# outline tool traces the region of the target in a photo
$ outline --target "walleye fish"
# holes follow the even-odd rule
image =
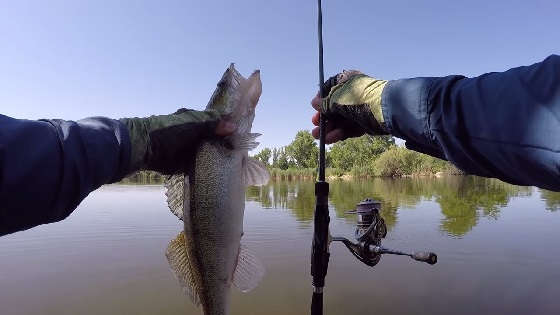
[[[220,315],[229,313],[231,283],[245,293],[255,288],[264,274],[264,267],[255,256],[241,243],[245,198],[245,190],[247,185],[265,185],[269,179],[269,173],[263,164],[248,156],[248,151],[255,148],[258,144],[255,140],[260,134],[250,133],[256,107],[262,88],[259,71],[255,71],[247,80],[232,65],[225,71],[206,108],[216,110],[238,127],[230,137],[205,141],[198,147],[194,165],[188,174],[174,175],[168,178],[165,183],[168,205],[171,211],[184,222],[184,230],[169,245],[166,251],[166,257],[183,290],[197,306],[201,305],[204,315]]]

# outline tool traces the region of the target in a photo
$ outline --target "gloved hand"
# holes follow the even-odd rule
[[[129,173],[139,170],[152,170],[167,174],[171,174],[184,170],[187,165],[192,162],[197,145],[203,140],[209,138],[229,135],[235,131],[235,125],[222,119],[218,113],[210,110],[198,111],[182,108],[173,114],[167,115],[152,116],[145,118],[124,118],[119,120],[128,128],[131,144],[131,163]]]
[[[326,143],[333,143],[347,138],[360,136],[366,133],[373,135],[384,135],[388,133],[384,125],[384,121],[381,108],[381,96],[387,81],[375,79],[355,70],[345,71],[331,78],[325,82],[325,89],[330,92],[327,97],[322,98],[317,94],[312,101],[312,105],[318,112],[312,117],[312,121],[315,126],[319,126],[319,111],[327,116],[326,137],[325,136]],[[319,137],[319,127],[315,127],[312,131],[313,136],[318,139]]]

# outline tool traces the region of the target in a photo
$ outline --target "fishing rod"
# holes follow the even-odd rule
[[[314,217],[314,227],[311,257],[311,269],[313,292],[311,306],[311,315],[323,315],[323,293],[330,255],[329,250],[330,242],[337,241],[343,243],[358,260],[371,267],[375,266],[380,260],[382,254],[390,254],[407,256],[417,261],[424,262],[432,265],[437,263],[437,255],[432,252],[415,252],[411,253],[387,248],[381,245],[381,240],[387,235],[387,229],[384,220],[380,215],[381,203],[372,199],[366,199],[357,204],[357,208],[348,213],[357,213],[357,227],[353,241],[345,237],[339,236],[329,237],[329,224],[330,220],[328,206],[329,185],[325,178],[325,142],[327,118],[323,113],[319,113],[319,163],[318,178],[315,184],[315,191],[316,201]],[[319,59],[319,76],[320,98],[327,97],[331,87],[336,86],[336,77],[331,77],[326,83],[324,79],[323,56],[322,20],[322,5],[321,0],[317,0],[318,6],[318,37]]]
[[[325,283],[325,279],[328,267],[329,258],[328,241],[328,227],[330,219],[328,211],[328,201],[329,185],[325,180],[325,148],[326,118],[324,114],[320,113],[319,125],[320,133],[319,140],[320,144],[319,157],[319,175],[315,187],[316,203],[314,217],[314,232],[312,244],[311,265],[311,270],[313,290],[311,309],[311,315],[323,315],[323,290]],[[327,96],[328,91],[324,85],[323,52],[322,27],[322,7],[321,0],[318,0],[318,34],[319,56],[319,77],[320,97],[323,98]]]

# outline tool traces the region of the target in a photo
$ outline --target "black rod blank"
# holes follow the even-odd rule
[[[323,315],[323,289],[327,272],[329,258],[328,243],[328,227],[330,219],[328,209],[328,200],[329,186],[325,179],[325,133],[326,117],[320,113],[320,132],[319,169],[318,180],[315,185],[316,206],[314,216],[314,232],[311,257],[311,273],[313,281],[313,293],[311,307],[311,315]],[[326,95],[324,84],[323,53],[322,26],[322,19],[321,0],[318,0],[318,33],[319,55],[319,77],[320,95],[323,99]]]
[[[320,97],[322,98],[326,97],[328,92],[324,84],[323,52],[322,25],[322,7],[321,0],[318,0],[318,34],[319,56],[319,79]],[[319,125],[320,131],[320,138],[319,167],[319,181],[325,181],[325,147],[326,125],[326,120],[323,114],[320,112],[320,121]]]

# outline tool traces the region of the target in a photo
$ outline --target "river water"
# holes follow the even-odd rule
[[[560,194],[532,188],[512,186],[495,180],[458,176],[433,179],[378,179],[363,181],[331,181],[330,208],[332,234],[351,237],[355,229],[355,215],[346,214],[361,198],[370,197],[381,200],[388,233],[382,245],[405,250],[432,250],[438,254],[439,262],[432,266],[400,256],[384,256],[376,267],[369,267],[356,260],[342,244],[333,243],[325,293],[325,314],[560,314],[560,210]],[[0,314],[200,314],[182,293],[163,255],[167,244],[182,228],[181,222],[167,210],[163,187],[158,185],[110,185],[93,192],[67,220],[0,238]],[[308,314],[311,290],[309,268],[314,200],[313,181],[282,181],[260,188],[250,187],[247,192],[244,242],[256,252],[266,266],[267,272],[260,286],[250,293],[233,292],[232,314]]]

